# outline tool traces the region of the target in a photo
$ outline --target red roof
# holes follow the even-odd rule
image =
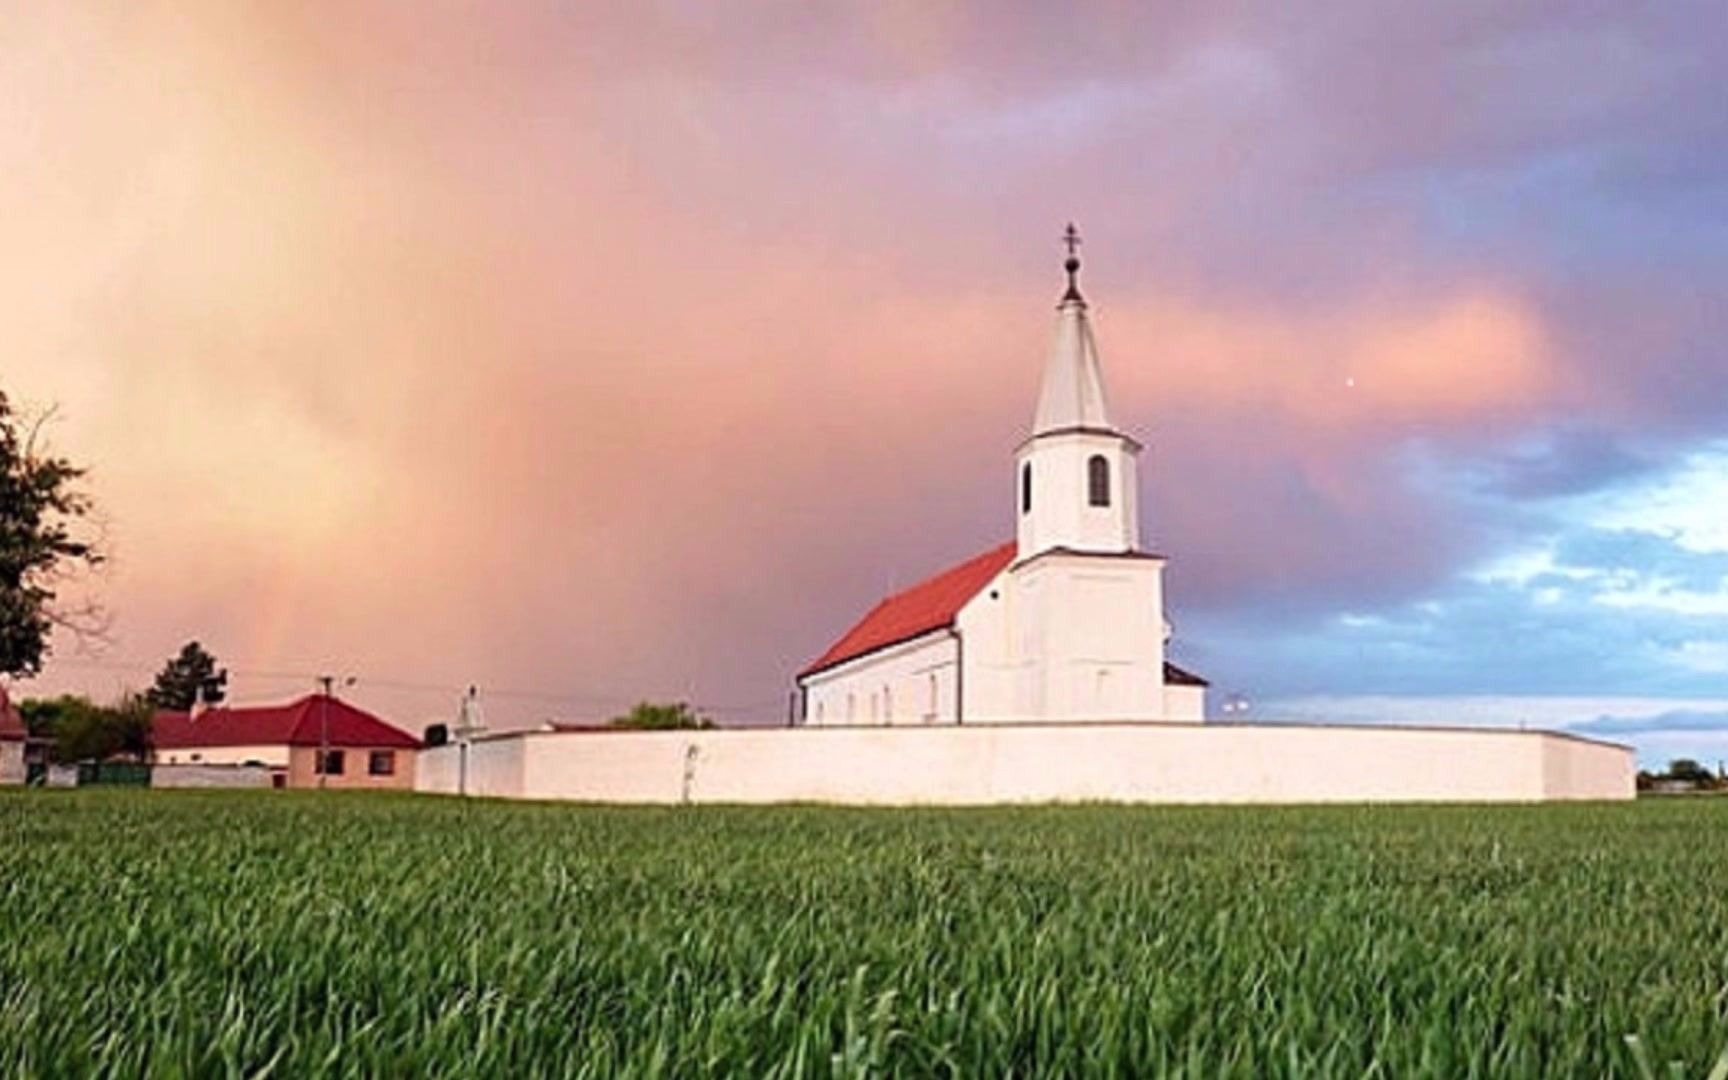
[[[12,704],[5,687],[0,686],[0,741],[21,741],[27,737],[27,731],[20,713]]]
[[[152,744],[157,750],[222,746],[272,745],[319,746],[321,725],[328,724],[328,744],[334,747],[373,748],[419,748],[419,740],[384,721],[337,698],[312,695],[282,706],[223,708],[211,708],[194,718],[184,712],[157,712],[152,723]]]
[[[1011,541],[938,574],[880,602],[818,658],[798,673],[801,678],[875,651],[953,625],[960,609],[1013,561],[1018,545]]]

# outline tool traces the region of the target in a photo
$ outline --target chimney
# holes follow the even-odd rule
[[[188,713],[189,722],[195,722],[210,709],[204,699],[202,687],[200,686],[195,689],[195,697]]]

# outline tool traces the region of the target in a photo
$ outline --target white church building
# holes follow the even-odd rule
[[[1205,681],[1167,661],[1170,625],[1164,614],[1164,557],[1142,548],[1136,467],[1143,445],[1111,422],[1097,342],[1078,282],[1077,234],[1069,226],[1068,286],[1057,308],[1055,330],[1030,433],[1014,454],[1016,538],[882,600],[797,676],[803,723],[814,726],[1156,720],[1199,723],[1204,719]]]
[[[416,790],[452,794],[612,803],[834,803],[864,805],[972,805],[1090,801],[1146,803],[1278,803],[1628,799],[1635,793],[1632,749],[1559,732],[1459,727],[1394,727],[1324,723],[1205,723],[1205,681],[1169,662],[1163,557],[1144,548],[1136,496],[1140,443],[1112,422],[1070,227],[1068,274],[1031,430],[1013,457],[1015,537],[880,602],[797,675],[797,708],[789,725],[644,732],[576,722],[485,735],[422,751],[415,766]]]

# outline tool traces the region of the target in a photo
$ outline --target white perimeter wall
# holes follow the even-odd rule
[[[814,802],[887,805],[972,805],[1021,802],[1098,801],[1193,803],[1293,803],[1388,801],[1532,801],[1554,799],[1628,799],[1634,797],[1634,762],[1630,748],[1539,732],[1493,730],[1100,723],[909,728],[808,728],[674,732],[527,733],[488,739],[472,747],[468,793],[520,798],[636,803],[747,803]],[[423,792],[456,792],[456,746],[422,752],[416,787]]]
[[[471,795],[491,797],[524,797],[523,768],[524,736],[493,737],[466,746],[466,792]],[[416,756],[415,790],[454,794],[459,791],[462,781],[464,747],[452,742],[442,747],[422,749]]]
[[[267,767],[240,765],[167,765],[157,764],[151,769],[150,786],[154,788],[268,788],[272,786],[271,770]]]

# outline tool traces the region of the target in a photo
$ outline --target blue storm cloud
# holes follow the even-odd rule
[[[1686,699],[1721,699],[1728,691],[1728,508],[1728,458],[1721,443],[1707,443],[1656,468],[1642,455],[1591,439],[1558,438],[1549,457],[1532,451],[1437,463],[1455,482],[1430,485],[1438,497],[1451,497],[1458,513],[1511,523],[1497,549],[1418,596],[1379,607],[1324,612],[1297,626],[1268,626],[1251,612],[1197,612],[1189,625],[1197,651],[1188,659],[1213,674],[1223,693],[1237,691],[1269,704],[1314,695],[1503,697],[1506,722],[1518,722],[1521,698],[1672,698],[1675,706],[1634,716],[1603,713],[1572,730],[1631,739],[1648,759],[1653,747],[1710,752],[1712,734],[1728,739],[1728,711],[1686,708]],[[1437,460],[1428,455],[1421,462],[1432,480]]]
[[[1645,735],[1656,733],[1690,733],[1694,732],[1717,733],[1728,732],[1728,711],[1701,711],[1680,710],[1641,717],[1626,717],[1605,715],[1593,720],[1573,725],[1568,729],[1578,733],[1614,737]]]

